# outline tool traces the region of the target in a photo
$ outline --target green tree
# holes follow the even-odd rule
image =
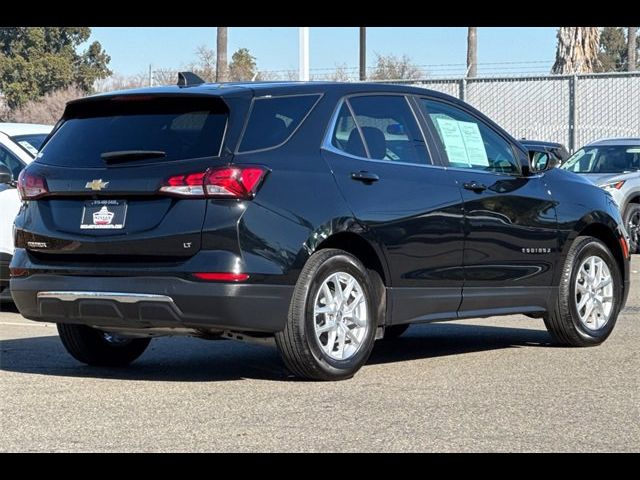
[[[601,65],[598,70],[602,72],[609,72],[625,70],[627,55],[627,44],[623,27],[603,27],[600,38],[600,50],[598,55]]]
[[[85,92],[90,92],[95,81],[106,77],[112,73],[107,67],[110,59],[98,42],[92,42],[85,51],[78,53],[76,48],[89,39],[91,31],[89,27],[0,27],[0,88],[10,108],[19,107],[28,101],[37,99],[50,92],[76,85]]]
[[[633,53],[629,47],[629,41],[627,32],[631,32],[633,37],[633,27],[604,27],[601,32],[600,41],[600,49],[598,57],[601,63],[601,66],[598,71],[603,72],[610,72],[631,70],[628,61],[630,52]],[[636,38],[636,58],[638,58],[638,51],[640,48],[640,38]]]
[[[240,48],[232,55],[231,62],[229,66],[229,76],[231,81],[250,81],[255,79],[257,72],[256,58],[251,54],[247,48]]]

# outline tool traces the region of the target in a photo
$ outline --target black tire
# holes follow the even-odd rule
[[[624,221],[625,227],[629,235],[629,249],[630,253],[640,253],[640,204],[634,204],[629,204],[626,209],[624,215]]]
[[[84,325],[66,324],[57,324],[59,335],[64,346],[71,356],[83,363],[94,366],[106,366],[113,367],[126,366],[138,358],[146,349],[150,342],[150,338],[133,338],[115,342],[108,341],[104,332]]]
[[[622,295],[622,279],[618,264],[606,246],[596,238],[585,236],[576,239],[570,249],[563,270],[559,288],[558,297],[552,313],[544,318],[545,325],[555,343],[566,346],[582,347],[599,345],[609,336],[615,325],[620,308]],[[580,320],[575,300],[575,289],[576,277],[581,264],[584,259],[594,255],[600,257],[606,264],[610,271],[613,283],[612,308],[610,317],[606,324],[597,330],[591,330],[584,326]]]
[[[411,324],[403,324],[399,325],[393,325],[385,327],[384,340],[394,339],[398,338],[405,333]]]
[[[276,342],[284,362],[288,369],[297,376],[313,380],[339,380],[351,378],[366,362],[373,348],[379,312],[378,306],[380,302],[375,293],[377,291],[375,283],[370,274],[358,259],[344,251],[336,249],[324,249],[312,255],[304,266],[294,290],[287,321],[284,330],[275,334]],[[359,348],[352,357],[345,360],[338,360],[331,357],[322,349],[315,335],[314,303],[316,295],[325,280],[332,274],[337,272],[346,272],[353,276],[361,286],[367,302],[368,322],[366,331]]]

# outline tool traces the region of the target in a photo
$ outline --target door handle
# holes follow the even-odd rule
[[[470,181],[472,182],[467,182],[463,184],[463,188],[479,193],[485,191],[487,188],[487,186],[476,181]]]
[[[358,172],[352,172],[350,177],[354,180],[360,181],[369,184],[377,181],[380,179],[378,175],[370,172],[364,171]]]

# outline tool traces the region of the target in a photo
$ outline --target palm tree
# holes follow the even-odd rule
[[[600,31],[598,27],[559,27],[557,35],[558,40],[555,63],[552,68],[552,73],[559,74],[565,74],[588,73],[596,71],[601,62],[598,57],[599,47]]]
[[[467,46],[467,77],[473,78],[477,76],[477,27],[468,27]]]
[[[227,46],[227,33],[228,27],[217,27],[217,35],[216,48],[217,52],[216,57],[216,82],[224,82],[228,80]]]
[[[635,71],[637,66],[637,60],[636,56],[637,48],[637,27],[628,27],[627,44],[628,51],[627,58],[628,59],[627,66],[628,71]]]

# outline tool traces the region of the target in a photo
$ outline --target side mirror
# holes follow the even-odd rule
[[[11,171],[8,167],[3,164],[0,164],[0,184],[11,184],[13,181],[13,175]]]
[[[529,150],[529,154],[531,169],[532,171],[537,173],[549,170],[557,166],[558,162],[557,158],[545,150]]]

